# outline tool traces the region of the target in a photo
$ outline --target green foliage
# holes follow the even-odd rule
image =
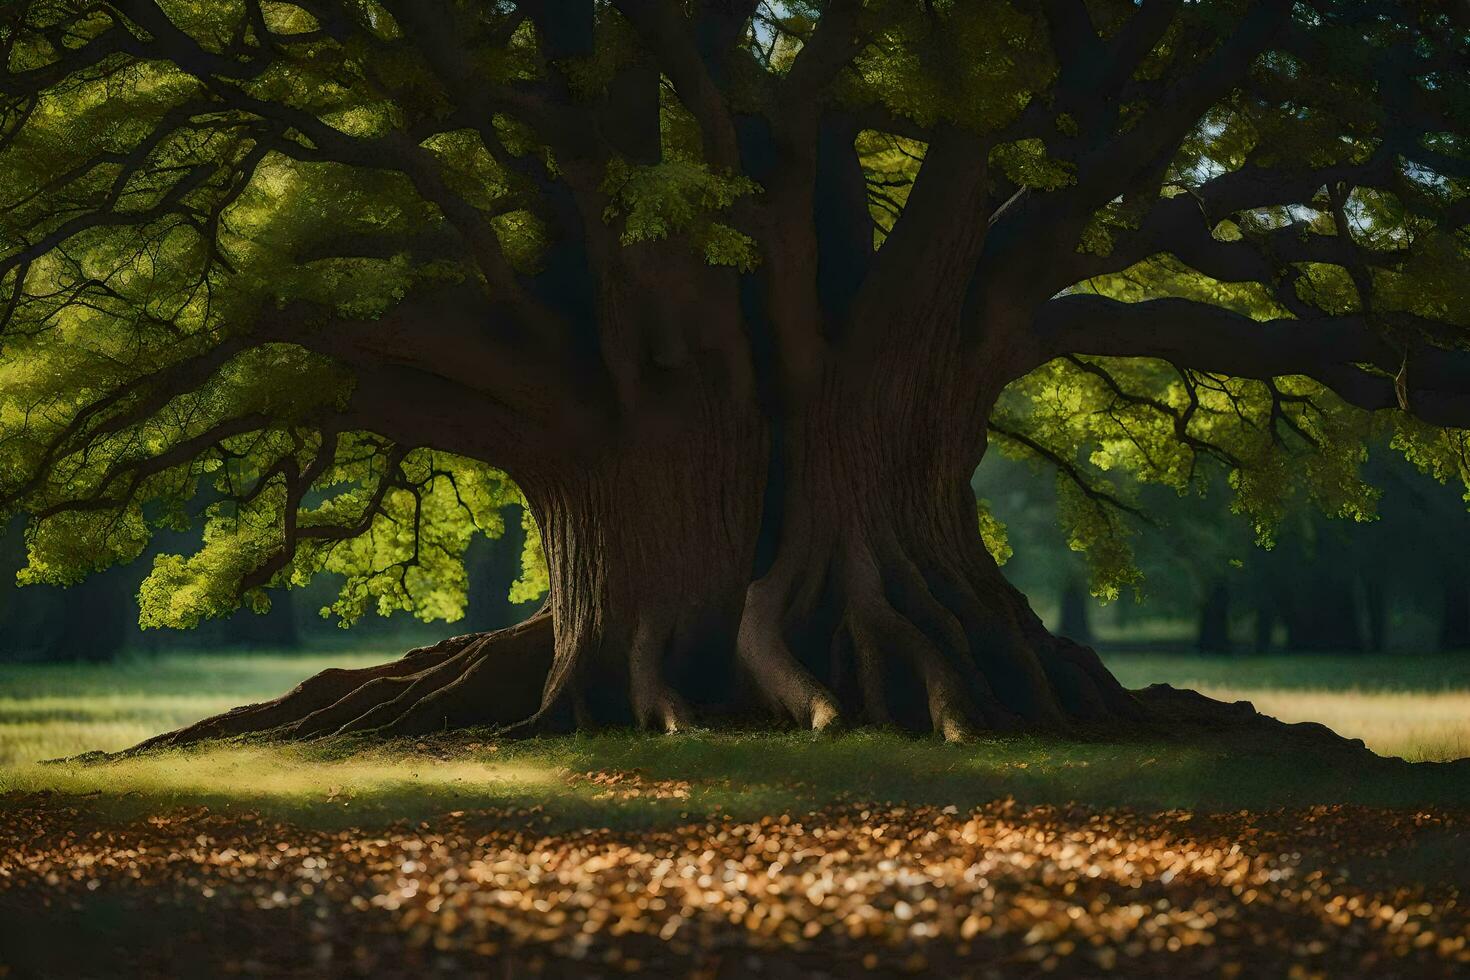
[[[475,534],[497,537],[521,495],[504,474],[467,458],[398,446],[351,411],[363,375],[303,342],[336,329],[335,351],[362,354],[367,336],[415,299],[452,286],[484,291],[495,306],[550,265],[557,198],[546,190],[582,167],[587,211],[627,249],[686,248],[710,264],[762,275],[763,242],[746,213],[765,196],[756,180],[708,157],[707,106],[627,18],[598,3],[590,51],[550,58],[534,23],[502,4],[446,4],[447,30],[464,32],[464,61],[446,65],[415,34],[414,7],[353,0],[317,17],[318,4],[166,1],[166,27],[118,27],[153,8],[31,0],[0,16],[5,75],[0,104],[0,516],[30,514],[24,582],[69,583],[108,565],[154,555],[141,598],[147,625],[190,625],[326,574],[342,586],[327,612],[348,623],[370,611],[455,619],[465,608],[464,552]],[[1182,143],[1087,201],[1061,248],[1071,258],[1140,260],[1070,287],[1129,302],[1174,296],[1263,319],[1361,313],[1390,344],[1463,348],[1470,319],[1470,233],[1444,219],[1466,201],[1470,87],[1462,70],[1417,72],[1412,91],[1444,124],[1403,146],[1383,187],[1323,181],[1299,199],[1211,215],[1214,244],[1245,243],[1267,254],[1312,242],[1365,249],[1372,261],[1296,260],[1252,268],[1241,283],[1213,279],[1176,258],[1129,248],[1159,201],[1197,199],[1210,179],[1255,168],[1365,167],[1400,138],[1385,110],[1384,54],[1444,59],[1461,51],[1422,51],[1423,26],[1441,24],[1442,4],[1402,0],[1399,18],[1355,17],[1350,4],[1295,5],[1289,38],[1252,62],[1247,76],[1181,125]],[[1067,545],[1088,558],[1100,596],[1139,585],[1130,540],[1144,485],[1192,495],[1222,472],[1233,508],[1263,546],[1296,500],[1345,520],[1372,520],[1377,496],[1359,473],[1370,441],[1386,439],[1429,476],[1470,486],[1465,434],[1354,408],[1305,377],[1264,381],[1217,376],[1156,362],[1075,357],[1053,361],[1011,385],[994,413],[999,449],[1056,471]],[[904,213],[932,133],[956,127],[972,133],[994,202],[1066,197],[1100,171],[1076,153],[1099,125],[1123,136],[1148,126],[1254,5],[1238,0],[1180,4],[1102,119],[1071,111],[1055,85],[1065,73],[1043,5],[1007,0],[870,0],[858,6],[851,59],[813,103],[852,115],[876,249]],[[738,116],[780,115],[783,81],[839,5],[800,1],[761,5],[758,24],[733,40],[724,99]],[[657,67],[658,162],[601,156],[594,165],[556,148],[609,134],[567,133],[563,97],[602,120],[630,71]],[[1140,12],[1132,0],[1091,0],[1084,6],[1101,43],[1121,42]],[[546,592],[549,575],[528,513],[520,600]],[[997,561],[1010,555],[1004,526],[982,507],[979,532]],[[505,260],[498,279],[471,252]],[[198,527],[187,545],[158,537]]]
[[[1003,453],[1058,467],[1059,511],[1069,546],[1089,559],[1095,595],[1115,599],[1124,588],[1142,584],[1129,544],[1139,484],[1156,484],[1182,494],[1206,492],[1209,473],[1223,468],[1232,494],[1230,509],[1248,522],[1259,545],[1270,548],[1279,523],[1297,501],[1307,501],[1330,516],[1357,521],[1374,520],[1378,493],[1359,473],[1370,442],[1398,426],[1400,447],[1417,431],[1420,465],[1438,475],[1449,475],[1458,436],[1405,419],[1377,418],[1346,404],[1321,385],[1305,378],[1289,377],[1267,382],[1191,372],[1151,361],[1060,358],[1010,385],[995,412],[999,427],[1025,433],[1031,445],[1003,438],[997,442]],[[1121,275],[1091,280],[1084,289],[1131,301],[1167,296],[1199,299],[1261,318],[1280,315],[1259,284],[1225,284],[1200,276],[1167,259],[1153,259]]]
[[[728,210],[741,196],[759,193],[758,184],[743,176],[715,174],[701,161],[673,157],[653,165],[635,166],[619,158],[611,163],[602,189],[610,201],[604,212],[604,220],[621,224],[620,240],[626,245],[663,239],[678,235],[687,236],[712,264],[734,266],[748,272],[757,265],[756,242],[731,226],[714,220],[714,215]]]
[[[998,565],[1005,565],[1014,554],[1008,538],[1006,524],[998,519],[991,508],[989,501],[982,499],[977,501],[979,532],[988,552]]]
[[[443,218],[399,173],[308,160],[210,107],[204,85],[161,60],[143,60],[49,89],[0,153],[0,255],[58,230],[98,202],[122,217],[159,210],[159,216],[86,226],[8,277],[10,291],[24,282],[0,351],[0,500],[33,516],[21,583],[71,584],[88,573],[156,551],[155,534],[199,525],[203,533],[193,554],[157,554],[140,594],[142,624],[186,627],[246,604],[262,611],[270,602],[261,587],[300,585],[321,573],[340,578],[341,596],[324,611],[348,624],[368,611],[410,610],[422,618],[458,619],[465,605],[464,552],[473,534],[503,534],[502,509],[523,502],[505,476],[480,464],[422,450],[396,460],[390,444],[372,435],[323,427],[322,419],[344,408],[355,384],[349,372],[298,346],[239,343],[262,317],[382,317],[418,288],[461,281],[471,274],[461,262],[422,259],[416,242],[441,230]],[[422,66],[407,58],[368,67],[366,51],[348,49],[278,63],[249,83],[250,96],[316,115],[338,131],[362,138],[392,137],[411,121],[375,87],[385,78],[415,94],[415,112],[448,111]],[[539,228],[483,145],[459,132],[442,132],[424,142],[450,185],[479,207],[496,210],[508,257],[528,269],[538,260]],[[170,3],[167,12],[183,30],[203,39],[229,36],[244,9],[225,5]],[[316,30],[315,18],[291,4],[264,4],[270,29],[285,35]],[[49,65],[57,53],[29,34],[10,51],[11,70]],[[78,45],[109,25],[99,12],[68,44]],[[515,50],[523,37],[508,48],[501,71],[523,71]],[[163,212],[162,203],[185,200],[197,217]],[[388,38],[398,29],[379,7],[373,21]],[[110,392],[123,393],[94,416],[87,409]],[[189,364],[210,361],[198,385]],[[389,243],[358,254],[355,240]],[[310,473],[307,486],[292,487],[288,476]]]
[[[1056,70],[1039,15],[1021,5],[995,0],[972,0],[928,6],[895,0],[884,0],[869,5],[870,41],[855,61],[853,77],[846,80],[854,99],[875,100],[894,113],[925,125],[943,121],[959,123],[984,131],[995,131],[1013,120],[1025,107],[1032,93],[1044,88]],[[935,31],[935,17],[943,15],[943,31]]]
[[[1397,418],[1391,445],[1403,453],[1404,457],[1422,471],[1442,483],[1459,483],[1465,487],[1464,498],[1470,504],[1470,434],[1463,430],[1451,430],[1426,425],[1408,417]]]
[[[512,584],[509,595],[510,601],[514,603],[526,602],[541,597],[549,591],[550,579],[541,537],[533,516],[528,508],[522,510],[522,525],[524,532],[521,576]]]
[[[1047,155],[1045,144],[1040,139],[1030,138],[996,145],[990,152],[990,166],[1002,173],[1017,186],[1049,191],[1068,186],[1076,181],[1071,164],[1053,159]]]

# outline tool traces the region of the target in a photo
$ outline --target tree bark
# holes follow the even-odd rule
[[[1094,641],[1090,618],[1090,604],[1088,591],[1078,576],[1068,575],[1061,592],[1058,630],[1060,635],[1082,645],[1091,645]]]
[[[774,707],[799,725],[821,729],[838,722],[888,724],[959,739],[977,731],[1064,726],[1069,722],[1134,716],[1137,707],[1091,650],[1048,633],[1023,597],[1005,581],[980,539],[971,475],[984,450],[983,420],[992,401],[958,389],[944,359],[920,354],[902,360],[874,359],[884,365],[857,388],[852,373],[830,372],[817,397],[779,426],[777,463],[771,476],[777,505],[764,519],[768,563],[747,593],[739,643],[739,660]]]
[[[985,448],[985,419],[1002,380],[955,377],[955,356],[910,350],[907,357],[872,356],[867,371],[829,362],[801,402],[771,410],[704,386],[619,421],[605,442],[569,454],[562,464],[514,472],[541,529],[552,587],[545,610],[515,629],[461,637],[364,672],[327,672],[278,701],[237,711],[154,741],[172,744],[265,730],[293,738],[362,732],[415,736],[463,726],[493,726],[513,735],[624,725],[669,732],[762,711],[817,730],[837,724],[889,724],[957,739],[985,730],[1051,728],[1140,717],[1141,708],[1086,646],[1050,634],[984,549],[970,477]]]
[[[676,416],[666,411],[619,426],[620,437],[553,468],[516,476],[540,527],[552,589],[542,610],[516,627],[469,634],[411,652],[397,661],[357,671],[327,670],[276,701],[250,705],[143,743],[142,748],[259,733],[293,739],[369,732],[384,736],[415,736],[464,727],[492,727],[528,734],[628,725],[670,732],[741,709],[733,647],[760,519],[766,432],[752,404],[704,392]]]
[[[1223,581],[1216,581],[1210,585],[1203,601],[1200,606],[1196,642],[1196,648],[1199,652],[1216,654],[1229,652],[1231,648],[1229,633],[1230,592],[1228,587]]]
[[[550,611],[554,622],[555,650],[536,724],[554,728],[630,725],[669,731],[690,727],[696,716],[721,715],[734,709],[733,644],[751,569],[760,516],[765,454],[765,428],[752,407],[731,406],[711,397],[698,406],[691,420],[658,423],[630,444],[616,446],[570,471],[522,484],[541,530],[551,580]]]

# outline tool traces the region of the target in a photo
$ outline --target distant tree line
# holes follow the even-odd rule
[[[1229,510],[1230,493],[1219,479],[1203,497],[1148,487],[1146,508],[1155,523],[1136,523],[1131,542],[1141,577],[1135,588],[1105,606],[1088,593],[1091,571],[1085,552],[1069,550],[1057,525],[1055,498],[1026,465],[1004,458],[988,459],[977,475],[976,490],[1005,527],[1014,556],[1005,568],[1063,634],[1081,642],[1135,646],[1156,644],[1205,652],[1375,652],[1393,649],[1470,650],[1470,525],[1460,486],[1437,484],[1391,453],[1379,452],[1364,465],[1369,481],[1382,488],[1377,520],[1365,522],[1325,517],[1318,507],[1294,507],[1275,530],[1271,548],[1260,546],[1249,523]],[[1180,637],[1185,622],[1191,636]]]

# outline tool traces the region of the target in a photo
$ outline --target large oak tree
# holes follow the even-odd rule
[[[520,589],[550,588],[544,611],[511,631],[455,638],[371,670],[326,672],[275,702],[241,709],[168,737],[175,741],[252,731],[417,733],[479,723],[529,732],[610,723],[669,729],[763,711],[802,726],[888,722],[942,733],[1122,721],[1146,712],[1086,648],[1052,636],[999,572],[969,480],[989,441],[1055,469],[1075,547],[1092,549],[1102,591],[1126,579],[1127,476],[1189,489],[1203,460],[1228,472],[1239,509],[1265,534],[1292,493],[1354,517],[1370,513],[1373,495],[1354,476],[1366,440],[1386,435],[1440,479],[1467,474],[1463,426],[1470,426],[1470,13],[1460,0],[497,0],[15,0],[0,10],[0,508],[30,514],[28,580],[63,582],[142,553],[156,528],[203,525],[197,554],[159,558],[142,594],[144,623],[186,625],[326,572],[343,577],[337,613],[349,620],[373,606],[453,619],[464,604],[463,550],[473,533],[500,533],[503,508],[524,499],[540,533]]]

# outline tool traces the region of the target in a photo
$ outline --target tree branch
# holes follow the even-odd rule
[[[1325,385],[1350,404],[1369,410],[1403,407],[1395,378],[1402,373],[1409,411],[1430,424],[1470,428],[1470,353],[1413,343],[1408,352],[1383,337],[1363,315],[1259,321],[1214,305],[1181,299],[1164,299],[1127,303],[1092,295],[1069,295],[1044,303],[1036,319],[1037,346],[1031,367],[1063,354],[1157,358],[1202,371],[1262,380],[1291,375],[1307,376]],[[1408,331],[1420,332],[1433,327],[1403,314],[1394,318]]]
[[[1098,487],[1088,480],[1077,465],[1064,456],[1020,431],[992,420],[988,427],[990,432],[1016,443],[1050,464],[1075,484],[1081,493],[1097,505],[1104,505],[1129,514],[1146,522],[1152,523],[1144,512],[1113,494]]]
[[[707,161],[712,167],[733,172],[739,168],[739,150],[734,124],[723,94],[712,77],[679,6],[658,0],[614,0],[615,6],[633,25],[653,53],[663,72],[671,79],[680,99],[700,123]]]
[[[781,103],[786,106],[815,108],[819,102],[819,95],[853,59],[867,41],[859,30],[863,8],[862,0],[828,0],[815,30],[802,46],[782,84]]]

